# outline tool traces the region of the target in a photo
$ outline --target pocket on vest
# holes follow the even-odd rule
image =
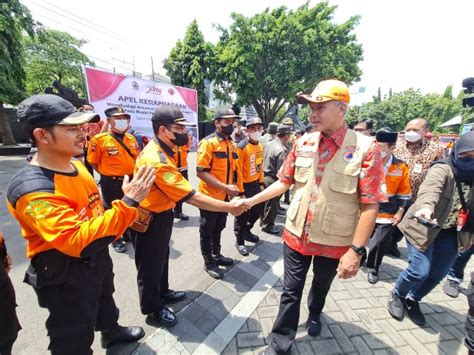
[[[287,211],[287,218],[292,221],[294,220],[297,214],[304,192],[305,188],[300,188],[300,189],[296,191],[293,197],[290,205]]]
[[[352,236],[353,232],[354,232],[358,217],[358,209],[353,212],[348,211],[348,206],[345,204],[328,203],[323,222],[322,229],[323,232],[330,235],[343,236]]]
[[[295,161],[295,170],[294,177],[295,181],[302,183],[305,183],[308,179],[310,171],[313,165],[314,158],[302,157],[297,157]]]

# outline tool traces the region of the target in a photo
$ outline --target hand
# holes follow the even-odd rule
[[[5,265],[7,273],[9,273],[12,268],[12,260],[9,254],[8,256],[7,254],[6,259],[6,267]]]
[[[229,196],[231,198],[235,197],[239,195],[239,190],[237,186],[235,185],[225,185],[225,186],[224,190],[228,197]]]
[[[126,175],[123,182],[122,187],[125,196],[139,203],[148,195],[149,191],[155,180],[155,175],[156,171],[153,167],[145,165],[141,167],[131,181],[129,181],[129,177]]]
[[[431,209],[427,208],[423,208],[418,210],[413,214],[417,217],[423,217],[436,223],[437,223],[437,221],[436,219],[432,219],[433,213],[433,212]]]
[[[392,221],[392,226],[395,226],[399,224],[403,216],[403,212],[402,210],[398,210],[398,212],[393,216]]]
[[[239,216],[240,215],[252,207],[248,204],[246,199],[236,198],[235,198],[229,202],[230,207],[229,212],[235,216]]]
[[[346,279],[355,276],[359,270],[361,257],[350,248],[341,258],[337,270],[337,275],[339,278]]]

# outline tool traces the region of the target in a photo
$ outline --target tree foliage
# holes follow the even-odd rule
[[[467,118],[469,110],[462,108],[462,93],[454,98],[452,95],[452,87],[448,86],[442,95],[430,93],[431,94],[422,94],[419,90],[411,89],[398,93],[392,94],[380,101],[376,96],[372,102],[365,103],[360,106],[351,107],[346,118],[353,123],[358,120],[367,119],[372,119],[378,129],[379,128],[388,126],[397,131],[403,130],[407,122],[413,119],[421,117],[426,119],[429,123],[432,130],[436,131],[438,126],[444,122],[460,114]]]
[[[336,7],[323,2],[312,7],[307,3],[294,11],[281,7],[272,10],[268,9],[251,17],[236,13],[232,14],[233,24],[227,29],[220,27],[221,37],[216,47],[217,57],[214,74],[218,90],[217,94],[220,99],[227,99],[231,93],[237,94],[238,103],[244,105],[253,105],[256,111],[266,124],[274,119],[279,111],[295,101],[298,93],[312,90],[321,79],[334,77],[349,83],[359,78],[361,74],[358,64],[362,57],[362,46],[356,42],[356,37],[352,32],[360,19],[356,16],[339,25],[332,21]]]
[[[0,135],[3,145],[10,145],[15,144],[15,140],[5,113],[4,107],[4,103],[15,104],[24,99],[24,82],[25,78],[24,61],[24,53],[21,41],[24,32],[30,36],[34,36],[35,24],[28,9],[17,0],[7,0],[0,2],[0,52],[1,56],[0,65]]]
[[[25,49],[27,54],[26,63],[26,91],[28,95],[36,94],[44,92],[44,89],[52,85],[55,80],[59,81],[62,85],[76,90],[81,97],[85,97],[86,92],[83,80],[82,69],[81,65],[95,65],[80,49],[87,41],[82,39],[78,39],[65,32],[55,30],[45,29],[38,32],[37,36],[33,38],[27,37],[23,38]]]
[[[17,0],[8,0],[0,3],[0,51],[1,55],[0,66],[0,101],[12,104],[16,104],[24,98],[24,81],[25,77],[24,62],[24,53],[21,40],[24,32],[31,36],[34,34],[35,24],[28,9]]]
[[[198,111],[199,120],[206,121],[206,106],[208,103],[208,98],[205,93],[205,81],[209,78],[209,74],[214,58],[214,50],[212,44],[204,40],[204,36],[199,29],[196,19],[188,27],[184,39],[178,41],[167,57],[164,61],[164,67],[173,84],[194,89],[198,91],[198,95],[199,113]]]

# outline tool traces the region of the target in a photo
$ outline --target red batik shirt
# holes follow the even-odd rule
[[[311,196],[310,204],[306,218],[305,224],[301,238],[291,233],[285,228],[283,232],[283,240],[290,248],[304,255],[312,255],[338,259],[347,252],[350,246],[331,246],[314,243],[309,241],[309,233],[314,216],[314,212],[318,196],[319,186],[326,166],[342,146],[348,127],[345,125],[339,129],[330,137],[326,137],[321,134],[318,150],[319,158],[319,162],[316,174],[316,179]],[[363,204],[373,204],[386,201],[386,197],[381,189],[384,179],[382,159],[378,147],[374,142],[368,151],[366,156],[362,163],[362,169],[359,176],[358,185],[359,202]],[[296,149],[296,144],[290,152],[278,174],[279,179],[283,184],[291,185],[295,183],[294,176],[295,171]]]

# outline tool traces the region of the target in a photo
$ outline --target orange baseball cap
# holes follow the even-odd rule
[[[342,101],[349,104],[350,100],[349,88],[344,82],[333,79],[321,81],[316,87],[311,94],[307,95],[300,95],[297,97],[297,101],[299,104],[310,103],[319,103],[326,102],[332,100]]]

